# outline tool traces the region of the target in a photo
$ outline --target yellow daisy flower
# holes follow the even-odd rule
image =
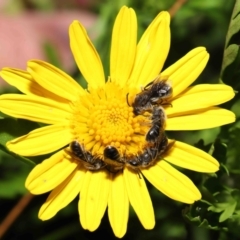
[[[26,180],[26,187],[32,194],[40,194],[51,191],[46,201],[41,208],[39,214],[39,219],[46,220],[52,217],[80,194],[79,206],[80,221],[83,228],[92,231],[97,229],[107,207],[110,223],[114,233],[118,237],[122,237],[126,233],[130,203],[145,229],[152,229],[155,224],[153,206],[146,186],[145,178],[160,191],[172,199],[185,203],[191,204],[201,198],[201,194],[190,179],[173,167],[174,165],[195,171],[209,173],[217,171],[220,164],[211,156],[201,150],[187,144],[176,141],[163,159],[157,160],[153,166],[141,169],[142,178],[139,173],[126,166],[121,170],[114,172],[109,171],[105,168],[98,171],[92,171],[86,168],[82,162],[74,159],[68,146],[75,140],[79,141],[87,151],[91,152],[95,156],[103,156],[103,152],[106,146],[113,145],[126,155],[136,154],[142,151],[146,143],[145,136],[150,127],[143,123],[143,115],[134,116],[132,105],[135,95],[142,91],[144,87],[159,75],[168,77],[173,90],[169,104],[163,106],[167,117],[165,130],[195,130],[216,127],[233,122],[236,118],[232,112],[215,106],[231,99],[234,95],[233,89],[229,86],[217,84],[203,84],[189,87],[195,80],[206,66],[209,56],[204,47],[195,48],[171,66],[162,71],[170,46],[170,15],[166,12],[162,12],[154,19],[137,44],[137,22],[134,10],[126,7],[122,7],[116,19],[113,29],[110,62],[110,75],[107,82],[99,55],[90,40],[84,28],[77,20],[70,25],[70,41],[71,49],[77,64],[88,84],[88,90],[83,89],[75,80],[59,69],[45,62],[37,60],[29,61],[27,71],[22,71],[17,69],[5,68],[1,71],[1,76],[10,84],[18,88],[24,94],[5,94],[0,97],[0,110],[4,113],[14,117],[48,124],[32,131],[26,135],[8,142],[7,146],[11,151],[24,156],[35,156],[58,151],[33,169]]]

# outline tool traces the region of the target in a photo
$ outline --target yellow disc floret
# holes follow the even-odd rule
[[[105,147],[109,145],[117,147],[121,153],[127,155],[142,152],[142,150],[146,144],[145,137],[146,133],[149,129],[149,120],[148,116],[134,116],[132,107],[128,105],[127,97],[129,89],[125,88],[121,88],[115,83],[111,82],[107,82],[104,90],[89,89],[89,92],[86,92],[86,96],[80,98],[74,105],[74,114],[72,122],[72,128],[74,133],[75,139],[84,145],[86,149],[94,154],[101,156]]]

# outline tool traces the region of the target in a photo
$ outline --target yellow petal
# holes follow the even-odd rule
[[[57,125],[52,125],[39,128],[32,131],[26,135],[20,137],[10,141],[6,144],[9,150],[23,156],[34,156],[41,155],[53,152],[69,144],[72,139],[72,135],[69,129],[66,125],[59,124]]]
[[[21,70],[19,69],[7,68],[3,68],[0,73],[0,76],[9,84],[15,87],[20,91],[23,93],[31,95],[31,94],[36,95],[41,95],[43,89],[39,84],[35,82],[30,74],[26,71]]]
[[[51,157],[45,160],[41,163],[34,167],[33,169],[28,176],[25,183],[26,187],[31,181],[38,177],[42,174],[50,169],[50,168],[54,166],[63,159],[65,158],[65,153],[62,149],[62,151],[59,151],[51,156]]]
[[[232,88],[229,86],[221,84],[202,84],[191,87],[190,87],[175,99],[171,102],[171,106],[170,106],[165,110],[169,118],[172,115],[178,114],[190,111],[206,108],[224,103],[224,102],[228,101],[233,98],[235,94]]]
[[[117,82],[123,86],[124,86],[130,75],[133,65],[135,57],[136,48],[137,34],[137,22],[135,13],[133,9],[125,7],[124,5],[121,9],[115,21],[112,36],[111,50],[110,61],[110,75],[112,80]]]
[[[109,196],[110,185],[111,181],[108,177],[108,173],[104,171],[100,171],[96,172],[87,171],[84,180],[80,196],[79,207],[80,217],[80,221],[84,229],[88,229],[89,231],[93,231],[97,229],[100,224],[102,218],[106,209]]]
[[[41,194],[49,191],[53,189],[64,181],[77,167],[77,163],[73,162],[66,158],[65,153],[64,151],[60,151],[36,166],[33,169],[27,177],[25,185],[28,190],[33,194]]]
[[[188,115],[185,113],[187,115],[169,117],[166,122],[166,130],[197,130],[206,129],[210,128],[217,127],[234,122],[235,120],[235,114],[231,111],[215,107],[204,109],[202,110],[189,112]]]
[[[72,110],[68,104],[60,103],[46,98],[34,96],[30,96],[17,94],[5,94],[0,96],[0,111],[6,114],[16,118],[26,119],[31,121],[40,122],[48,124],[63,123],[70,118],[69,117]]]
[[[161,12],[150,25],[143,35],[137,47],[136,57],[134,67],[129,82],[133,86],[144,86],[151,81],[158,75],[162,68],[168,54],[170,46],[170,26],[169,28],[170,20],[170,16],[168,12]]]
[[[194,49],[188,53],[183,57],[175,63],[169,67],[160,74],[163,76],[168,76],[168,79],[172,82],[173,92],[173,97],[177,96],[179,94],[184,90],[193,82],[194,82],[201,73],[205,67],[209,58],[209,55],[204,47],[199,47]]]
[[[66,102],[66,100],[60,96],[56,95],[39,85],[27,71],[23,71],[19,69],[7,68],[3,68],[1,72],[0,73],[1,77],[9,84],[15,87],[20,91],[28,95],[36,95],[42,97],[49,98],[55,100],[59,102]]]
[[[148,169],[143,169],[142,172],[151,184],[164,194],[173,199],[182,202],[190,204],[200,199],[201,198],[201,194],[189,178],[184,175],[174,168],[169,164],[163,160],[160,161],[160,162],[153,166]]]
[[[87,34],[85,29],[81,24],[81,23],[77,21],[73,21],[73,22],[70,26],[69,30],[70,38],[70,46],[76,62],[82,74],[88,83],[93,88],[97,88],[102,86],[105,84],[105,80],[104,73],[102,65],[101,60],[97,52]]]
[[[126,191],[123,177],[122,173],[118,173],[113,176],[111,184],[111,188],[108,203],[108,210],[109,220],[114,233],[118,238],[122,238],[125,234],[127,229],[128,218],[129,214],[129,203],[128,196]]]
[[[145,183],[144,179],[141,177],[135,172],[130,171],[129,169],[125,168],[123,173],[125,182],[126,189],[129,197],[130,204],[131,204],[139,219],[145,229],[151,229],[153,228],[155,224],[155,220],[153,208],[151,199],[150,198],[148,190]]]
[[[42,220],[47,220],[53,217],[60,210],[69,204],[80,192],[84,178],[85,172],[85,170],[81,169],[75,169],[75,171],[65,180],[51,192],[46,201],[42,206],[40,209],[39,214],[39,218]]]
[[[164,159],[172,164],[188,169],[200,172],[211,173],[215,172],[219,170],[219,164],[217,160],[207,153],[199,149],[184,143],[177,141],[175,141],[175,142],[170,151],[169,151]]]
[[[79,95],[80,94],[84,94],[84,90],[82,88],[77,82],[64,72],[50,64],[43,61],[37,60],[33,60],[35,61],[29,61],[28,64],[28,68],[27,68],[29,72],[38,84],[42,86],[42,87],[55,94],[70,101],[74,101]]]

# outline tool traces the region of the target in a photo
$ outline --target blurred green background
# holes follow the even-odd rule
[[[191,0],[187,1],[179,0],[150,0],[146,1],[122,0],[111,1],[91,0],[54,0],[50,1],[46,0],[0,1],[1,21],[5,23],[1,25],[0,44],[3,49],[6,44],[10,44],[9,52],[6,56],[0,51],[1,57],[0,66],[19,67],[26,66],[26,61],[32,58],[40,58],[48,61],[65,70],[84,86],[86,85],[75,65],[69,48],[67,27],[72,20],[77,19],[86,23],[89,32],[103,62],[106,76],[109,72],[109,56],[111,33],[114,20],[121,6],[126,5],[135,9],[138,19],[138,33],[139,37],[157,14],[163,10],[168,10],[172,13],[171,28],[171,48],[165,67],[175,62],[193,48],[200,46],[205,46],[210,54],[210,59],[206,68],[195,83],[217,83],[221,81],[233,87],[236,91],[240,91],[239,70],[239,59],[238,47],[240,40],[237,28],[229,44],[236,44],[236,48],[231,52],[233,57],[229,59],[229,54],[225,54],[225,60],[230,62],[228,67],[222,69],[222,63],[224,54],[225,42],[235,2],[234,0]],[[149,184],[149,189],[155,211],[156,225],[153,230],[145,230],[140,223],[135,213],[131,209],[127,233],[123,239],[140,240],[151,239],[184,240],[229,240],[240,239],[240,208],[239,204],[240,196],[239,189],[240,171],[239,156],[240,158],[239,139],[240,125],[238,121],[240,114],[240,99],[238,93],[235,98],[222,107],[234,110],[237,116],[237,122],[231,125],[202,131],[168,132],[170,137],[196,146],[213,154],[221,164],[221,170],[216,174],[202,174],[184,170],[184,173],[190,177],[202,192],[203,200],[189,206],[169,199]],[[38,211],[48,194],[29,198],[24,187],[25,180],[33,165],[24,163],[18,158],[7,154],[1,145],[0,156],[0,223],[4,220],[21,199],[26,202],[26,207],[15,221],[9,227],[1,239],[35,239],[39,240],[82,239],[115,239],[106,213],[98,230],[92,233],[84,230],[80,225],[76,199],[53,218],[47,221],[43,222],[37,218]],[[11,120],[11,123],[1,120],[0,130],[2,138],[7,139],[10,131],[19,136],[38,126],[34,123],[28,124],[24,121]],[[1,82],[1,93],[17,91]],[[24,23],[16,25],[16,32],[10,25],[20,21]],[[8,34],[14,34],[16,38],[9,36],[8,40],[1,42]],[[37,162],[42,161],[43,157],[32,159]],[[50,34],[59,34],[57,40]],[[18,55],[14,49],[17,49],[23,53]],[[29,127],[21,130],[21,125]],[[24,32],[28,33],[25,39]],[[234,18],[238,17],[238,11]]]

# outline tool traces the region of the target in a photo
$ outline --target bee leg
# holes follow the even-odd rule
[[[99,161],[97,162],[96,162],[92,164],[84,164],[84,167],[89,170],[92,171],[97,171],[106,167],[106,165],[103,161]]]
[[[129,107],[130,107],[130,105],[128,99],[129,93],[127,93],[126,96],[126,100]]]
[[[118,167],[114,166],[106,165],[106,169],[111,173],[116,173],[122,170],[123,168],[123,166],[120,167],[119,165]]]

